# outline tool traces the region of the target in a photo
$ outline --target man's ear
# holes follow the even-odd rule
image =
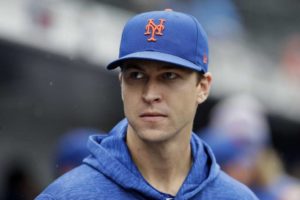
[[[210,72],[208,72],[203,75],[203,76],[199,81],[198,85],[197,86],[197,103],[200,104],[204,102],[207,98],[209,94],[211,86],[212,80],[212,76]]]
[[[122,102],[124,100],[123,97],[123,91],[122,84],[122,80],[123,76],[122,78],[122,72],[120,72],[118,76],[121,89],[121,94]]]
[[[121,84],[122,81],[122,72],[119,72],[119,73],[118,77]]]

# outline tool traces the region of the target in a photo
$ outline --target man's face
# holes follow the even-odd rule
[[[175,137],[181,137],[189,135],[192,129],[193,121],[198,104],[203,102],[207,97],[209,90],[211,77],[208,73],[200,81],[197,73],[193,71],[162,62],[137,60],[124,63],[123,69],[120,75],[123,102],[125,115],[129,122],[128,131],[134,134],[144,141],[159,142],[169,140]]]

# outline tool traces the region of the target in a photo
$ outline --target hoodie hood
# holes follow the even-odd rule
[[[125,140],[128,122],[125,118],[113,128],[107,136],[100,135],[90,136],[88,143],[88,148],[91,154],[91,155],[84,160],[84,163],[92,167],[100,172],[122,188],[143,198],[150,199],[166,199],[166,194],[160,192],[151,186],[142,176],[138,170],[131,157]],[[211,150],[199,137],[192,133],[191,142],[193,161],[193,165],[189,173],[177,194],[176,195],[175,199],[189,199],[191,198],[200,192],[211,182],[216,178],[220,170],[218,165],[216,163],[215,159]]]

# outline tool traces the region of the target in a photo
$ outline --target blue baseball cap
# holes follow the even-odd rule
[[[114,69],[121,65],[124,61],[136,59],[142,59],[160,61],[170,63],[182,67],[198,71],[204,73],[208,72],[208,42],[206,33],[199,22],[192,16],[183,13],[177,12],[168,9],[164,11],[154,11],[142,13],[135,16],[128,21],[123,30],[119,53],[119,58],[108,65],[106,69]]]

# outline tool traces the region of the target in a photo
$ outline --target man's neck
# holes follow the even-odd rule
[[[176,195],[176,194],[183,183],[192,165],[192,159],[190,143],[190,137],[185,136],[184,141],[181,140],[161,142],[157,143],[145,142],[141,140],[132,132],[128,132],[126,138],[128,147],[134,162],[139,170],[143,176],[153,187],[162,192],[167,193],[172,195]]]

